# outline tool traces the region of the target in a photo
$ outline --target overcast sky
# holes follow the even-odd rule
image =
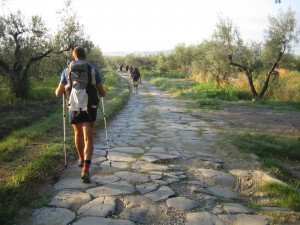
[[[229,17],[240,30],[242,37],[245,41],[250,40],[259,41],[263,39],[263,31],[268,27],[268,15],[276,16],[281,8],[286,11],[290,6],[296,13],[298,24],[300,27],[300,0],[282,0],[282,4],[275,4],[273,0],[73,0],[73,4],[74,8],[78,14],[80,23],[84,25],[86,33],[90,35],[91,40],[102,49],[103,52],[122,51],[128,52],[147,51],[156,51],[173,49],[180,43],[184,43],[187,45],[200,43],[205,39],[209,39],[213,33],[215,26],[218,21],[218,16]],[[47,26],[55,31],[59,22],[59,16],[55,13],[63,8],[64,0],[6,0],[10,10],[14,12],[19,9],[28,18],[32,15],[41,15]],[[295,53],[300,54],[300,49],[299,45]],[[9,11],[6,6],[5,12]]]

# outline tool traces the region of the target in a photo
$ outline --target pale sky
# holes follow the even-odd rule
[[[210,39],[216,26],[219,15],[230,18],[233,22],[240,30],[243,39],[246,41],[252,40],[259,41],[263,39],[263,31],[268,27],[268,15],[276,16],[280,9],[285,10],[290,6],[296,13],[299,28],[300,26],[300,0],[282,0],[282,4],[275,4],[273,0],[74,0],[73,3],[74,8],[78,15],[80,23],[84,25],[85,31],[93,42],[101,48],[103,52],[111,52],[115,51],[122,52],[157,51],[174,49],[178,44],[183,43],[187,45],[200,43],[205,39]],[[28,18],[32,15],[41,15],[47,26],[53,30],[57,29],[59,21],[59,16],[55,13],[63,8],[64,0],[6,0],[9,6],[10,10],[14,12],[18,9]],[[300,54],[299,44],[295,53]],[[8,11],[6,7],[5,12]]]

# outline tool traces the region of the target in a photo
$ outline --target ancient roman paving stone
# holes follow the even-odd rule
[[[159,171],[150,171],[148,174],[152,180],[157,180],[162,179],[163,175],[163,172]]]
[[[132,168],[132,169],[139,170],[144,170],[148,171],[151,170],[151,171],[153,170],[164,171],[169,169],[170,168],[166,165],[162,165],[151,163],[141,161],[137,161],[139,162],[133,163]]]
[[[93,177],[92,175],[92,180],[98,184],[104,185],[106,184],[113,183],[119,181],[120,181],[120,177],[119,177],[115,175],[107,175],[105,176],[101,175],[103,176],[99,175],[94,175]]]
[[[159,153],[147,153],[142,156],[142,159],[148,162],[153,162],[166,160],[170,160],[178,158],[178,156],[174,155],[163,154]]]
[[[79,177],[77,178],[63,179],[58,182],[54,185],[54,189],[58,191],[60,190],[69,189],[74,189],[85,190],[89,188],[94,187],[97,185],[94,183],[86,184],[88,183],[83,183]]]
[[[146,147],[146,150],[150,151],[148,152],[162,153],[166,153],[166,149],[163,147]]]
[[[163,186],[158,189],[158,190],[145,194],[145,198],[146,197],[150,199],[155,202],[158,202],[163,201],[175,195],[175,193],[172,189],[167,186]]]
[[[158,184],[152,183],[146,183],[142,184],[136,186],[137,191],[138,191],[142,194],[148,193],[153,191],[157,189],[158,188]]]
[[[186,221],[185,225],[223,225],[229,225],[223,221],[217,216],[211,213],[207,212],[191,212],[193,213],[188,213],[186,217]]]
[[[135,225],[135,223],[129,220],[114,219],[98,217],[83,217],[73,224],[74,225]]]
[[[135,190],[135,189],[131,184],[126,181],[121,181],[112,183],[102,186],[93,188],[86,190],[86,192],[90,193],[92,196],[97,197],[115,196],[122,195],[131,194],[136,191]]]
[[[72,210],[76,210],[88,202],[92,200],[90,194],[75,190],[69,189],[71,190],[64,190],[59,192],[52,200],[49,204],[49,206],[51,206],[63,208],[67,208]]]
[[[233,203],[224,203],[221,205],[217,205],[214,209],[214,210],[218,210],[220,213],[224,213],[225,212],[231,214],[251,214],[255,212],[251,209],[239,204]]]
[[[136,147],[118,147],[111,149],[112,152],[117,151],[117,152],[128,153],[136,154],[140,154],[144,153],[144,150],[142,148]]]
[[[116,171],[127,169],[128,169],[129,165],[129,163],[127,162],[119,162],[111,161],[111,165],[109,162],[110,161],[106,161],[102,163],[101,162],[101,167],[107,170]]]
[[[150,182],[152,180],[147,175],[139,173],[126,171],[119,171],[121,172],[116,172],[115,175],[127,181],[132,184],[138,184]]]
[[[130,154],[118,152],[110,152],[110,155],[111,161],[128,162],[133,162],[137,160],[132,156]]]
[[[207,188],[207,190],[212,194],[218,197],[228,199],[238,199],[240,198],[239,194],[223,188],[211,187]]]
[[[234,170],[230,170],[229,173],[230,173],[237,177],[239,181],[239,188],[243,191],[249,192],[252,191],[252,193],[260,194],[261,195],[263,193],[258,192],[257,188],[268,183],[273,182],[279,183],[283,184],[283,182],[271,175],[267,173],[260,171],[256,171]]]
[[[174,208],[178,210],[184,211],[188,211],[193,209],[197,207],[199,204],[196,200],[192,200],[185,197],[173,197],[175,198],[171,198],[167,199],[167,206],[170,207]]]
[[[32,225],[46,225],[44,224],[51,225],[67,225],[73,221],[76,217],[76,214],[67,209],[63,208],[58,208],[42,207],[44,208],[37,209],[33,214],[30,223]]]
[[[112,197],[100,197],[91,201],[85,205],[80,208],[77,213],[80,215],[87,216],[95,216],[106,217],[110,216],[114,214],[116,210],[116,198]]]
[[[270,224],[270,220],[271,218],[267,216],[257,215],[240,214],[236,214],[234,215],[219,215],[220,218],[224,221],[229,224],[240,225],[268,225]]]
[[[210,169],[206,169],[202,168],[198,170],[202,175],[204,178],[208,178],[209,180],[213,181],[214,184],[217,185],[233,188],[236,186],[236,178],[233,176],[227,173]]]

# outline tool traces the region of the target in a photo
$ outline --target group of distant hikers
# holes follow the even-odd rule
[[[94,140],[95,122],[96,120],[99,101],[99,95],[102,99],[103,114],[104,112],[104,108],[103,97],[107,96],[104,86],[104,81],[98,69],[88,64],[86,60],[87,56],[84,48],[77,46],[72,53],[72,60],[67,62],[67,67],[62,71],[59,84],[55,91],[55,95],[58,97],[63,97],[63,109],[67,104],[69,115],[69,121],[72,125],[74,132],[74,139],[75,145],[78,155],[78,166],[82,167],[81,178],[83,183],[91,183],[90,172],[90,167],[94,150]],[[126,68],[127,73],[129,69],[131,75],[133,88],[133,94],[138,94],[138,86],[141,81],[141,76],[138,68],[134,68],[127,65]],[[122,64],[120,68],[121,73],[123,69],[123,65]]]
[[[134,68],[131,66],[126,65],[125,70],[126,68],[126,72],[127,74],[129,70],[132,79],[133,93],[132,91],[133,96],[134,94],[138,94],[138,88],[139,84],[143,83],[141,81],[141,76],[139,71],[138,68]],[[121,64],[120,67],[120,73],[122,74],[124,66],[124,65]]]

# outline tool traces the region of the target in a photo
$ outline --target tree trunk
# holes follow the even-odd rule
[[[248,81],[250,88],[253,98],[253,100],[257,101],[258,99],[259,101],[259,97],[256,90],[253,82],[252,75],[250,72],[246,72],[246,73],[248,80]]]

